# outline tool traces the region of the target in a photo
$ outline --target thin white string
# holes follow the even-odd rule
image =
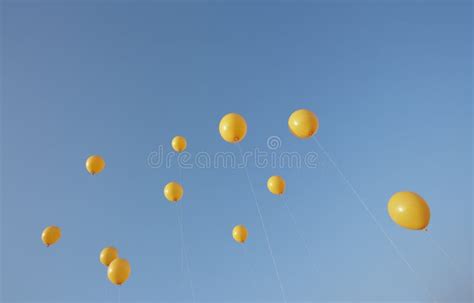
[[[184,254],[185,263],[187,266],[187,272],[189,277],[189,281],[191,292],[192,298],[192,302],[196,302],[196,298],[195,294],[194,285],[192,277],[192,275],[191,271],[189,258],[186,252],[186,250]]]
[[[310,252],[308,243],[305,236],[300,228],[298,223],[289,206],[286,198],[282,198],[282,202],[286,209],[292,221],[293,225],[294,225],[298,235],[302,241],[308,257],[310,259],[313,270],[315,275],[316,275],[317,271],[318,271],[314,261],[313,260],[311,252]]]
[[[361,197],[352,184],[346,177],[330,155],[322,145],[317,138],[313,137],[312,138],[331,163],[338,173],[342,179],[351,190],[368,214],[372,220],[382,233],[391,245],[398,256],[407,266],[417,279],[420,280],[419,276],[412,265],[408,261],[404,256],[398,247],[383,227],[370,209],[366,203]],[[426,292],[435,303],[436,299],[429,290],[425,285],[425,290]]]
[[[279,285],[282,296],[283,299],[285,303],[287,302],[285,292],[283,286],[278,269],[276,263],[275,257],[274,257],[272,248],[270,244],[269,238],[267,232],[261,212],[259,204],[255,194],[253,186],[245,163],[243,163],[244,168],[245,172],[254,200],[255,204],[260,220],[265,237],[267,245],[272,261],[276,275]],[[242,158],[243,160],[243,153],[241,147],[239,143],[235,144],[238,146],[239,151]]]
[[[187,255],[185,242],[184,223],[184,206],[179,204],[178,209],[178,219],[180,227],[181,247],[181,268],[183,273],[187,274],[192,298],[192,302],[196,302],[195,294],[194,289],[194,285],[193,283],[189,259]],[[183,175],[182,170],[178,162],[179,170],[179,182],[183,183]],[[175,202],[181,204],[184,202]]]
[[[248,251],[245,243],[242,244],[244,253],[244,259],[248,262],[248,266],[250,269],[251,277],[250,282],[251,280],[252,288],[255,290],[257,290],[257,284],[255,280],[255,274],[252,259]]]
[[[180,226],[180,241],[181,255],[180,254],[181,261],[180,259],[181,265],[181,272],[184,273],[184,230],[182,221],[183,217],[183,204],[178,202],[179,203],[178,208],[178,218]],[[182,182],[182,171],[180,166],[179,169],[179,182]]]
[[[179,205],[177,207],[177,216],[179,228],[180,240],[180,260],[181,272],[183,275],[184,271],[184,250],[183,229],[183,225],[181,221],[182,215],[182,207],[183,206]]]
[[[184,232],[184,225],[183,223],[184,219],[183,208],[182,206],[178,206],[178,219],[180,232],[181,242],[181,267],[182,273],[186,276],[189,283],[190,288],[193,301],[194,302],[195,302],[195,298],[194,289],[191,272],[189,262],[186,251],[185,239]],[[179,203],[183,203],[181,202],[176,202]]]
[[[453,267],[457,274],[461,274],[461,271],[460,271],[458,266],[457,265],[454,261],[454,260],[448,253],[441,245],[433,236],[430,231],[426,231],[427,236],[435,245],[442,253],[448,260],[451,264],[452,268]]]
[[[119,284],[118,289],[118,303],[121,303],[121,287]]]

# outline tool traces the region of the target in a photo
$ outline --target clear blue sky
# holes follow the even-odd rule
[[[332,4],[325,1],[270,2],[152,1],[81,1],[8,1],[2,4],[2,98],[1,262],[2,302],[118,302],[118,290],[106,280],[105,268],[97,261],[102,247],[115,244],[132,265],[132,277],[121,289],[121,302],[192,302],[192,296],[181,266],[177,206],[164,201],[162,187],[179,176],[177,168],[150,168],[146,157],[161,145],[169,152],[169,142],[176,133],[188,137],[189,153],[229,151],[238,152],[236,146],[223,142],[218,133],[218,120],[228,112],[239,112],[247,118],[249,130],[242,149],[265,148],[268,136],[280,136],[283,151],[320,153],[318,167],[296,169],[248,168],[289,302],[366,301],[431,302],[423,288],[428,288],[439,302],[472,301],[472,166],[472,3],[388,1],[382,5],[369,0]],[[184,173],[184,226],[196,302],[282,302],[280,293],[244,169],[185,169]],[[321,122],[318,138],[334,158],[416,271],[416,276],[404,264],[313,141],[299,141],[288,132],[287,119],[292,110],[306,107],[316,112]],[[385,210],[390,195],[399,190],[414,190],[426,198],[432,209],[431,234],[451,257],[451,262],[424,233],[404,230],[392,223]],[[289,188],[285,197],[308,241],[310,258],[282,202],[266,191],[266,178],[274,173],[285,176]],[[39,240],[43,227],[54,224],[62,227],[63,239],[47,250]],[[83,163],[89,154],[102,154],[107,162],[106,170],[95,178],[87,174]],[[246,224],[250,232],[247,255],[230,237],[234,224]]]

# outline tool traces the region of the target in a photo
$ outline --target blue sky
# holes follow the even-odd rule
[[[188,280],[191,276],[197,302],[283,302],[244,169],[183,169],[185,242],[191,273],[182,273],[177,205],[166,202],[161,191],[166,182],[180,178],[177,166],[152,168],[146,160],[161,144],[168,153],[170,139],[177,134],[187,136],[189,153],[239,152],[236,146],[223,142],[218,133],[218,122],[225,113],[238,112],[247,119],[249,132],[241,146],[244,151],[267,150],[267,137],[278,136],[282,143],[276,152],[319,153],[317,168],[248,168],[284,287],[289,302],[367,301],[432,302],[425,289],[440,302],[469,302],[472,298],[472,3],[390,1],[383,4],[361,1],[331,3],[323,1],[275,2],[144,1],[133,2],[85,1],[8,1],[2,4],[2,91],[1,265],[2,302],[118,302],[118,289],[107,281],[105,269],[97,259],[104,246],[115,245],[132,264],[132,277],[120,290],[121,302],[193,302]],[[310,108],[320,117],[318,137],[416,271],[412,274],[313,141],[298,140],[288,132],[287,120],[293,109]],[[425,233],[403,230],[390,221],[385,205],[393,193],[401,190],[414,190],[427,199],[433,214],[429,229],[434,242]],[[266,179],[275,173],[285,177],[288,191],[283,198],[293,212],[299,228],[295,227],[281,200],[266,191]],[[51,224],[62,226],[63,239],[48,250],[40,241],[41,230]],[[91,154],[102,154],[108,165],[102,174],[93,177],[87,174],[83,162]],[[246,252],[230,238],[233,225],[244,224],[250,229]],[[302,231],[310,249],[309,257],[297,229]],[[449,254],[445,257],[437,243]]]

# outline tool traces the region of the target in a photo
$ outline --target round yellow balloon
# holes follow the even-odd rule
[[[169,182],[164,188],[164,195],[166,199],[172,202],[176,202],[180,200],[182,197],[184,193],[183,187],[178,183],[176,182]]]
[[[245,138],[247,131],[247,124],[245,120],[241,115],[234,113],[229,113],[222,118],[219,125],[219,131],[221,136],[226,142],[233,143],[237,143],[241,141]]]
[[[105,162],[103,158],[101,156],[97,155],[93,155],[89,157],[86,162],[86,168],[88,172],[92,175],[94,175],[100,173],[105,167]]]
[[[314,113],[309,110],[305,109],[300,109],[293,112],[290,116],[288,121],[288,125],[290,130],[292,134],[299,138],[304,139],[310,138],[312,136],[317,133],[319,126],[319,121],[317,117]]]
[[[267,187],[270,192],[276,195],[281,195],[284,193],[286,185],[285,180],[280,176],[272,176],[268,179],[267,183]]]
[[[126,259],[117,258],[111,262],[108,268],[107,274],[109,279],[113,284],[117,285],[121,285],[127,281],[131,273],[131,267],[129,263]]]
[[[103,249],[100,254],[100,262],[106,266],[109,266],[111,262],[118,258],[119,257],[118,250],[114,247],[107,247]]]
[[[51,245],[55,244],[61,237],[61,230],[59,227],[55,226],[49,226],[44,229],[42,233],[42,241],[45,245],[49,247]]]
[[[248,234],[248,232],[245,226],[243,225],[238,225],[233,228],[232,235],[235,241],[239,243],[243,243],[246,241]]]
[[[399,225],[405,228],[413,230],[421,230],[426,229],[430,221],[430,208],[426,201],[419,195],[413,192],[398,192],[391,197],[388,203],[388,213],[392,220]]]
[[[187,141],[185,137],[181,136],[175,136],[172,140],[171,144],[173,149],[177,152],[179,153],[184,151],[186,149],[187,145]]]

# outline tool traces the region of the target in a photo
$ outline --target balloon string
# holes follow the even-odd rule
[[[181,245],[181,269],[183,273],[187,276],[187,279],[189,283],[190,288],[193,301],[194,303],[195,301],[193,283],[187,256],[186,252],[185,243],[184,230],[183,223],[184,219],[183,210],[182,206],[178,208],[178,218],[180,231]]]
[[[121,287],[119,284],[118,289],[118,303],[121,303]]]
[[[459,269],[459,268],[454,260],[448,253],[441,245],[433,236],[429,231],[426,231],[427,236],[442,253],[448,260],[456,272],[456,273],[460,275],[461,273],[461,271]]]
[[[313,137],[312,138],[331,163],[338,173],[342,179],[353,193],[376,225],[391,245],[398,256],[406,265],[418,280],[421,281],[418,274],[413,267],[404,256],[398,247],[393,240],[388,234],[383,226],[379,222],[364,200],[363,200],[350,181],[349,181],[330,155],[322,145],[317,138]],[[436,299],[429,289],[429,288],[425,286],[425,291],[434,302],[436,302]]]
[[[286,209],[291,220],[295,228],[298,235],[302,241],[308,257],[310,259],[313,270],[315,275],[316,275],[318,271],[314,261],[313,260],[312,255],[309,248],[308,242],[305,237],[297,222],[296,218],[288,205],[287,199],[283,198],[283,203],[282,203]]]
[[[195,294],[194,285],[192,277],[189,258],[185,251],[184,255],[185,261],[185,262],[187,266],[187,271],[189,279],[190,289],[191,289],[192,301],[194,303],[196,302],[196,298]]]
[[[187,275],[191,292],[192,300],[194,302],[196,301],[195,296],[194,288],[191,271],[189,259],[186,252],[185,238],[184,227],[184,207],[181,202],[176,202],[180,204],[178,207],[178,219],[180,232],[181,244],[181,271]],[[181,166],[179,169],[180,181],[183,178],[182,173]]]
[[[180,260],[181,272],[183,275],[184,271],[184,249],[183,230],[183,224],[181,223],[182,213],[182,207],[181,203],[177,202],[181,205],[178,205],[177,212],[178,223],[179,227],[180,239]]]
[[[255,274],[252,259],[250,255],[249,254],[247,247],[245,243],[242,244],[244,253],[244,258],[248,260],[248,264],[250,268],[251,278],[251,283],[252,287],[256,292],[257,288],[257,284],[255,280]]]
[[[273,265],[279,285],[282,297],[285,303],[287,302],[284,289],[276,263],[275,257],[274,257],[272,248],[270,244],[269,238],[264,222],[263,218],[257,198],[246,166],[244,162],[243,164],[245,172],[254,200],[255,204],[259,217],[265,237],[267,246],[272,260]],[[243,156],[242,147],[241,149],[240,143],[237,143],[238,149],[243,160]]]
[[[184,230],[182,220],[184,219],[183,214],[183,204],[179,202],[178,209],[178,218],[180,226],[180,236],[181,256],[181,271],[183,274],[184,270]],[[178,162],[179,178],[179,182],[183,183],[183,173],[181,168]]]

